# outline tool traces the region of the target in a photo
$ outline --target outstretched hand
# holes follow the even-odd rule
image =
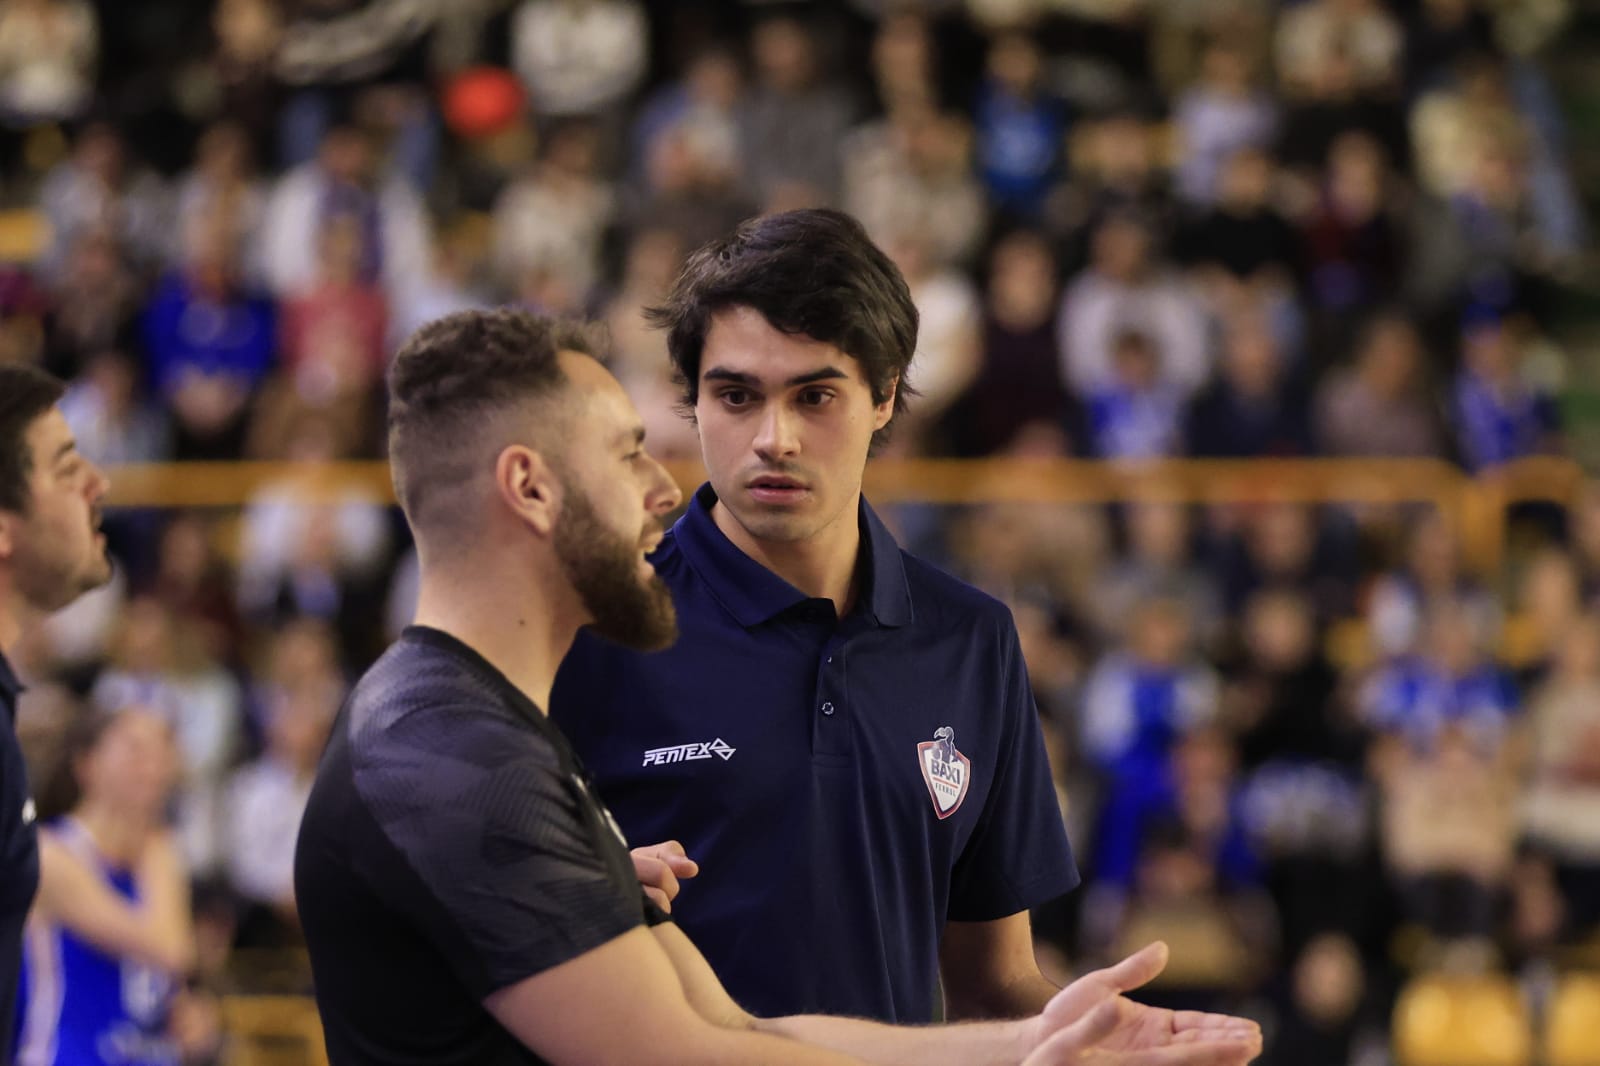
[[[1250,1020],[1226,1015],[1189,1011],[1176,1012],[1139,1004],[1123,994],[1149,982],[1165,968],[1169,954],[1166,944],[1157,941],[1111,967],[1089,973],[1059,992],[1034,1021],[1034,1047],[1021,1066],[1092,1063],[1107,1066],[1242,1066],[1261,1052],[1260,1026]]]
[[[631,855],[636,875],[647,896],[665,911],[670,912],[672,901],[680,892],[680,880],[695,877],[698,872],[698,864],[688,857],[683,846],[676,839],[661,843],[633,849]]]

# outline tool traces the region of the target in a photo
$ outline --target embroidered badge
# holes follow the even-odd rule
[[[935,731],[934,740],[917,744],[920,767],[937,815],[942,820],[954,814],[965,798],[970,783],[971,771],[970,760],[956,749],[953,726],[941,726]]]

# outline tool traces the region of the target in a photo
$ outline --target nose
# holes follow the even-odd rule
[[[646,499],[649,512],[654,515],[661,515],[673,511],[682,501],[682,492],[670,474],[660,462],[651,456],[649,461],[652,467],[652,484]]]
[[[91,503],[96,502],[102,498],[108,493],[110,486],[110,481],[103,469],[96,464],[90,463],[87,490],[87,496]]]
[[[764,460],[793,455],[798,451],[798,440],[794,415],[782,403],[770,403],[763,413],[753,445],[756,451]]]

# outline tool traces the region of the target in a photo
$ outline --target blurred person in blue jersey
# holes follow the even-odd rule
[[[42,876],[39,896],[26,933],[16,1055],[19,1066],[176,1066],[183,1053],[172,1027],[174,1005],[194,952],[187,873],[174,834],[164,824],[165,810],[178,776],[178,753],[171,725],[154,710],[132,706],[116,712],[89,711],[70,728],[63,761],[52,786],[40,794],[45,813],[64,811],[40,830]]]
[[[25,633],[87,591],[107,583],[112,573],[100,524],[100,502],[109,485],[101,471],[78,452],[70,428],[57,405],[65,392],[63,383],[27,366],[0,366],[0,716],[0,885],[0,1064],[9,1063],[24,922],[40,881],[40,864],[35,805],[15,730],[18,700],[23,687],[6,658],[16,653]]]

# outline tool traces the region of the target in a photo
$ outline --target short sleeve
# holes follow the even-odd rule
[[[478,998],[581,955],[645,921],[647,915],[625,850],[578,778],[566,772],[551,741],[514,723],[475,712],[430,708],[404,715],[387,726],[383,754],[355,764],[356,788],[377,826],[374,855],[354,857],[375,894],[407,917],[446,959],[463,985]],[[412,876],[385,876],[395,858]]]
[[[987,921],[1003,918],[1057,898],[1077,886],[1079,878],[1054,787],[1033,698],[1014,625],[1007,616],[1001,624],[999,655],[1004,673],[1004,695],[1000,709],[1007,736],[981,818],[955,866],[947,918],[956,921]]]

